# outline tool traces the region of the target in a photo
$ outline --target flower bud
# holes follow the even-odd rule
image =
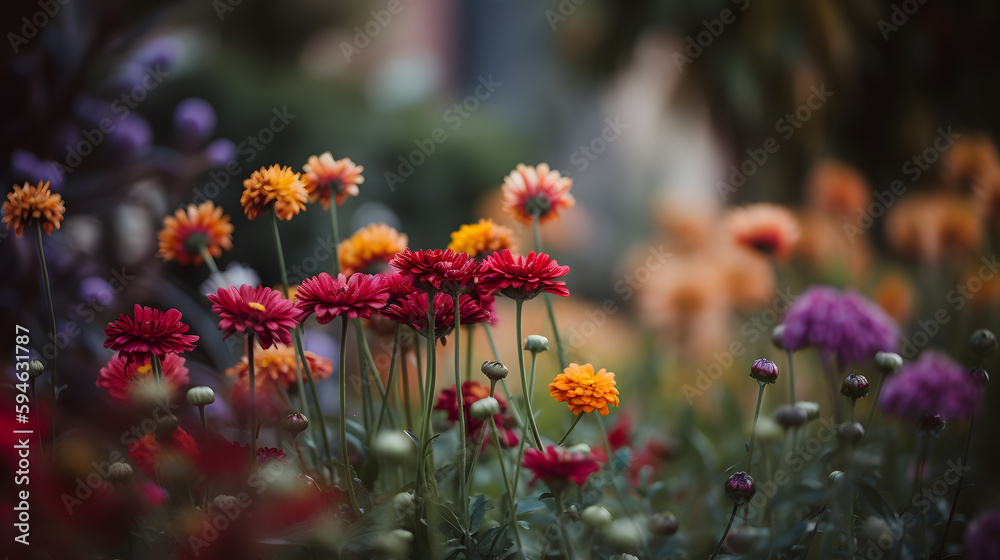
[[[651,516],[647,522],[647,529],[651,534],[659,536],[672,536],[677,532],[679,525],[675,517],[670,513],[659,513]]]
[[[769,535],[768,530],[759,528],[747,527],[740,528],[731,530],[726,540],[726,548],[735,555],[742,555],[749,554],[762,540],[766,540]]]
[[[189,389],[186,395],[186,398],[190,405],[201,407],[215,403],[215,397],[214,392],[211,387],[203,386],[196,386]]]
[[[995,334],[991,331],[987,329],[979,329],[972,334],[969,340],[970,347],[979,357],[986,358],[994,354],[998,347],[998,342]]]
[[[764,441],[779,441],[783,439],[785,434],[782,428],[773,420],[767,417],[761,417],[758,421],[756,428],[757,437]]]
[[[841,394],[850,398],[855,399],[866,397],[869,392],[869,383],[866,377],[862,375],[852,374],[845,378],[842,383]]]
[[[581,521],[589,527],[593,529],[601,529],[613,523],[614,520],[611,514],[604,506],[598,505],[590,505],[581,512],[580,517]]]
[[[975,380],[980,387],[984,387],[988,384],[989,380],[989,375],[984,369],[980,368],[973,367],[968,370],[968,374]]]
[[[818,403],[810,401],[799,401],[795,403],[795,407],[803,410],[806,412],[808,420],[811,421],[818,419],[820,415],[820,406]]]
[[[857,422],[843,424],[838,428],[837,437],[842,440],[852,444],[856,444],[864,437],[865,431],[862,425]]]
[[[756,490],[753,478],[745,472],[739,471],[730,476],[724,487],[726,496],[736,505],[742,505],[747,503],[754,497]]]
[[[508,368],[501,363],[494,361],[484,361],[481,367],[481,371],[491,380],[496,381],[506,378],[508,374]]]
[[[774,421],[784,429],[787,430],[793,428],[797,428],[807,423],[809,419],[806,410],[797,406],[783,405],[776,410],[774,416]]]
[[[477,420],[485,420],[495,415],[500,414],[501,411],[499,403],[497,399],[491,396],[487,396],[473,403],[470,408],[471,417]]]
[[[615,551],[621,553],[638,549],[642,544],[643,538],[639,527],[631,519],[627,519],[620,522],[606,526],[603,530],[604,537],[609,546]]]
[[[874,362],[883,374],[888,375],[899,371],[903,364],[903,360],[898,354],[891,352],[877,352],[874,358]]]
[[[828,475],[828,479],[831,483],[835,484],[841,481],[845,474],[844,472],[839,470],[834,470]]]
[[[278,424],[279,429],[293,434],[297,434],[307,430],[309,423],[307,417],[303,414],[299,412],[293,412],[280,420]]]
[[[398,516],[404,517],[415,514],[416,509],[414,495],[412,492],[402,492],[394,496],[392,502],[394,508]]]
[[[126,485],[131,481],[133,474],[133,469],[128,463],[120,462],[114,462],[108,468],[107,475],[109,482],[119,487],[122,487]]]
[[[524,339],[523,344],[524,350],[534,353],[549,351],[549,343],[546,337],[539,335],[530,335]]]
[[[406,462],[413,458],[415,450],[414,445],[410,438],[401,432],[397,431],[379,433],[374,442],[373,447],[376,454],[385,460],[397,462]]]
[[[569,453],[576,454],[582,454],[586,456],[589,456],[591,452],[591,448],[588,444],[582,443],[578,443],[566,448]]]
[[[775,383],[778,377],[778,369],[775,363],[763,358],[753,361],[753,363],[751,367],[750,376],[762,383]]]
[[[35,359],[28,362],[28,366],[27,371],[30,376],[36,378],[40,376],[44,373],[45,369],[44,363],[40,360]]]
[[[925,433],[936,433],[942,431],[946,425],[945,421],[941,415],[934,415],[929,414],[921,416],[918,420],[918,432]]]

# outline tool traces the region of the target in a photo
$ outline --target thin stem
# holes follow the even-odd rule
[[[952,504],[947,522],[944,531],[938,556],[939,560],[943,558],[944,553],[950,529],[957,507],[959,496],[963,488],[962,484],[965,473],[967,469],[968,457],[971,444],[974,415],[970,417],[970,421],[966,444],[962,460],[959,466],[959,478],[957,482],[955,495]]]
[[[469,510],[466,484],[464,480],[467,473],[467,429],[465,417],[461,370],[461,324],[459,294],[453,294],[454,314],[454,330],[455,338],[454,345],[455,349],[454,358],[454,375],[458,413],[459,439],[459,476],[455,477],[459,492],[459,502],[463,524],[463,533],[469,530]]]
[[[515,476],[514,486],[511,488],[506,468],[502,451],[499,440],[497,428],[494,417],[489,417],[490,427],[490,434],[497,453],[505,488],[509,497],[509,502],[511,525],[518,551],[523,551],[520,538],[516,512],[517,507],[515,498],[517,481]]]
[[[340,274],[339,249],[339,242],[340,244],[338,222],[336,197],[332,195],[330,202],[330,212],[329,210],[332,235],[332,239],[334,248],[333,253],[333,264],[332,268],[333,272],[332,276],[335,278]]]
[[[752,428],[752,432],[748,452],[746,472],[749,474],[754,449],[756,432],[756,427],[759,415],[763,394],[767,384],[763,382],[759,382],[759,389]]]
[[[354,490],[354,482],[350,462],[346,431],[347,388],[346,377],[346,351],[345,351],[348,327],[348,319],[346,315],[342,315],[342,328],[340,350],[339,368],[338,372],[340,384],[340,409],[339,413],[340,417],[339,428],[343,467],[346,480],[345,485],[347,486],[350,504],[356,515],[361,515],[361,511],[358,505]]]
[[[480,435],[477,444],[474,450],[473,459],[465,482],[466,486],[466,495],[469,494],[474,476],[481,453],[483,447],[485,442],[486,433],[489,429],[485,423],[481,426]]]
[[[55,442],[56,430],[57,390],[58,386],[57,363],[58,346],[56,339],[56,325],[50,280],[45,257],[42,237],[43,233],[41,221],[36,221],[36,233],[37,247],[41,264],[42,274],[50,322],[50,328],[52,343],[51,374],[51,394],[52,410],[50,422],[50,428],[53,443]]]
[[[359,339],[359,347],[363,357],[372,373],[380,399],[385,398],[388,391],[386,385],[384,385],[372,354],[366,337],[361,319],[353,319],[354,326]],[[395,423],[396,421],[393,411],[390,408],[389,413]]]
[[[565,369],[568,364],[565,352],[565,348],[562,344],[553,307],[551,301],[551,295],[543,292],[542,296],[546,307],[549,320],[553,331],[554,339],[561,369]],[[539,253],[543,251],[542,247],[539,222],[539,218],[536,214],[532,220],[533,233],[534,237],[535,251]]]
[[[876,411],[878,408],[879,399],[887,374],[883,372],[880,377],[875,394],[874,400],[870,409],[868,418],[865,427],[865,432],[868,432]]]
[[[257,466],[256,452],[257,450],[257,421],[254,354],[254,335],[252,331],[247,331],[246,342],[248,358],[249,384],[250,394],[250,439],[251,443],[250,450],[250,455],[251,465]]]
[[[522,386],[522,392],[525,402],[526,419],[537,449],[542,450],[542,444],[539,433],[535,424],[530,396],[532,387],[528,384],[526,376],[523,352],[520,345],[522,338],[522,314],[523,300],[516,300],[516,333],[518,361]]]
[[[793,406],[796,402],[795,380],[794,369],[794,353],[790,350],[786,350],[787,358],[788,358],[789,372],[790,402],[789,404]]]
[[[472,379],[472,359],[473,353],[474,331],[475,323],[471,323],[466,328],[467,341],[466,356],[466,380],[471,381]]]
[[[205,406],[200,404],[199,409],[200,420],[202,425],[203,435],[207,436],[208,432],[207,421],[205,413]]]
[[[586,414],[582,413],[577,414],[574,420],[569,428],[559,441],[558,440],[557,446],[562,446],[566,441],[574,429],[579,423],[583,418]],[[610,461],[610,454],[609,456],[608,456]]]
[[[851,402],[851,410],[850,423],[854,424],[855,420],[855,416],[857,399],[852,397]]]
[[[362,401],[362,421],[367,435],[372,435],[372,426],[375,421],[371,391],[367,369],[368,365],[363,358],[364,353],[362,345],[363,332],[357,332],[356,341],[358,356],[359,378]]]
[[[410,389],[410,377],[408,369],[408,361],[406,349],[404,348],[399,357],[402,388],[403,392],[403,401],[408,429],[412,432],[414,427]]]
[[[484,323],[484,331],[485,331],[494,356],[494,360],[500,363],[504,362],[500,359],[500,353],[493,334],[491,325],[488,323]],[[501,379],[501,383],[508,401],[512,401],[512,392],[506,379],[506,378]]]
[[[394,333],[393,346],[390,361],[390,367],[388,377],[386,383],[387,387],[395,387],[394,382],[395,365],[398,347],[398,343],[400,324],[395,324]],[[380,432],[381,426],[385,416],[386,411],[389,406],[388,397],[390,391],[387,390],[382,401],[381,407],[378,420],[376,424],[376,435]]]
[[[714,552],[709,560],[714,560],[717,556],[721,550],[727,536],[731,528],[736,515],[737,509],[739,506],[734,504],[730,519],[726,528]]]
[[[209,251],[206,244],[205,246],[204,244],[199,247],[199,251],[205,263],[208,267],[211,274],[218,275],[222,275],[212,255]]]
[[[275,243],[282,283],[284,298],[288,298],[289,291],[288,287],[289,285],[282,246],[278,226],[278,215],[272,206],[272,230]]]
[[[433,428],[431,420],[433,408],[433,397],[435,390],[436,377],[433,362],[436,340],[435,341],[434,293],[429,291],[428,296],[427,310],[428,324],[426,334],[426,348],[427,352],[425,381],[427,386],[422,404],[423,408],[423,418],[421,428],[421,443],[418,461],[418,493],[425,491],[427,487],[427,465],[426,452],[432,436]]]

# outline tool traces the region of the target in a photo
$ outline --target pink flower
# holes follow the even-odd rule
[[[547,254],[531,252],[526,256],[514,257],[509,250],[505,249],[486,258],[482,264],[483,277],[482,282],[485,289],[499,292],[506,297],[517,300],[525,300],[533,298],[543,291],[565,297],[570,294],[564,282],[554,280],[568,273],[569,267],[560,265]]]
[[[341,273],[336,280],[326,273],[305,280],[296,293],[296,307],[299,312],[299,321],[303,321],[314,312],[320,324],[326,324],[338,316],[345,315],[350,318],[370,318],[372,312],[381,309],[389,298],[389,289],[383,276],[358,273],[353,274],[348,278]]]
[[[127,362],[153,355],[162,359],[167,353],[181,353],[194,349],[194,345],[199,336],[183,334],[189,330],[189,326],[181,322],[181,313],[173,308],[165,312],[135,304],[132,318],[121,314],[118,320],[108,324],[104,331],[107,338],[104,344],[105,348],[116,350]]]
[[[253,334],[262,348],[270,348],[276,341],[290,346],[292,339],[289,330],[298,324],[295,306],[278,292],[270,288],[261,286],[253,287],[245,284],[237,288],[233,286],[218,289],[216,293],[206,295],[212,303],[212,311],[219,315],[219,330],[223,331],[224,340],[237,332]]]
[[[96,386],[104,388],[112,398],[122,401],[128,402],[132,392],[143,383],[152,380],[152,370],[149,357],[145,356],[129,363],[119,355],[112,357],[106,365],[100,369]],[[163,379],[165,387],[171,395],[176,396],[178,391],[189,383],[189,371],[185,364],[185,358],[173,353],[168,353],[163,357],[162,364]]]
[[[479,281],[480,265],[473,257],[465,253],[457,253],[450,249],[444,250],[422,250],[414,252],[409,249],[405,249],[390,260],[389,265],[399,270],[402,275],[412,277],[415,286],[425,290],[440,291],[453,295],[458,294],[466,294],[474,290]]]
[[[527,450],[524,455],[523,466],[532,471],[534,475],[532,482],[536,480],[541,480],[551,487],[554,483],[556,486],[563,485],[570,481],[582,486],[590,474],[599,470],[597,462],[588,455],[580,453],[572,453],[562,447],[549,445],[544,452],[534,449]]]
[[[426,292],[415,292],[388,306],[381,310],[382,317],[410,326],[418,331],[426,332],[428,324],[427,310],[428,296]],[[453,296],[437,292],[434,296],[434,322],[435,338],[439,338],[448,334],[454,326],[454,305]],[[468,295],[463,295],[459,297],[460,320],[463,325],[489,321],[490,313],[472,298]]]

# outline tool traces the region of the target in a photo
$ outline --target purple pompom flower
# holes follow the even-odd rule
[[[965,538],[965,552],[967,560],[988,560],[1000,558],[1000,510],[992,510],[981,515],[969,525]]]
[[[184,100],[176,107],[174,115],[174,124],[183,146],[197,146],[211,135],[216,125],[216,112],[210,103],[204,99],[192,97]]]
[[[943,354],[930,351],[922,354],[917,362],[904,365],[899,375],[891,378],[886,382],[879,403],[886,414],[910,420],[914,420],[924,416],[941,415],[945,420],[952,421],[960,420],[970,417],[978,407],[981,390],[974,378],[967,374],[965,369]]]

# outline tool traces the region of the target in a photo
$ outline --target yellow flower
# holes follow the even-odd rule
[[[14,184],[14,191],[8,194],[8,199],[3,205],[4,215],[3,219],[8,229],[13,229],[16,236],[21,237],[25,226],[29,227],[40,221],[42,228],[47,234],[51,234],[54,229],[59,229],[65,210],[61,195],[49,191],[49,182],[41,181],[36,188],[26,182],[23,187]]]
[[[279,219],[289,220],[301,211],[305,210],[305,204],[309,196],[303,183],[300,179],[300,174],[292,172],[290,167],[282,167],[278,165],[273,165],[269,168],[263,167],[243,182],[244,190],[240,201],[248,218],[253,220],[267,210],[268,206],[272,203]]]
[[[490,219],[481,219],[478,223],[462,225],[459,230],[451,233],[451,241],[447,248],[457,252],[464,252],[478,259],[483,258],[503,249],[509,249],[513,253],[516,249],[513,232],[510,228],[496,224]]]
[[[233,226],[230,222],[230,216],[223,214],[222,208],[216,206],[210,200],[198,205],[190,204],[184,209],[178,209],[175,214],[164,219],[163,228],[158,234],[159,244],[158,257],[166,261],[175,260],[182,265],[202,265],[203,259],[200,250],[203,245],[214,258],[220,257],[223,250],[232,250],[232,236]]]
[[[602,369],[595,373],[592,365],[588,363],[581,365],[572,362],[549,386],[550,395],[558,402],[566,402],[573,414],[589,413],[597,409],[603,417],[609,413],[608,404],[619,406],[619,393],[615,386],[615,374]]]
[[[408,237],[383,223],[378,223],[362,228],[338,245],[338,257],[340,261],[341,272],[347,276],[365,269],[376,262],[387,262],[394,256],[408,247]]]

